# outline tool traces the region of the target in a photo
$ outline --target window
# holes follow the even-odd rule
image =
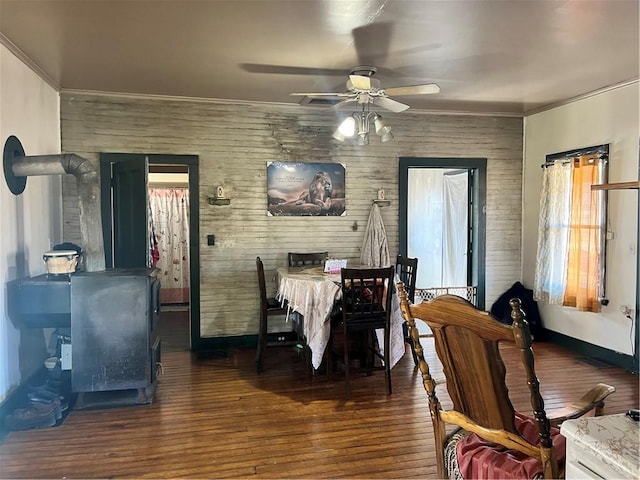
[[[599,312],[604,295],[604,273],[606,234],[606,191],[591,191],[591,185],[605,183],[608,175],[608,144],[549,156],[543,167],[543,185],[541,194],[534,296],[538,301],[573,307],[580,311]]]

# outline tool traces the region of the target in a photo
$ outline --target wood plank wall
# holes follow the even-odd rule
[[[200,224],[201,334],[204,338],[256,334],[258,303],[255,257],[259,255],[264,260],[267,279],[271,278],[277,267],[286,265],[287,251],[327,251],[334,257],[358,259],[369,212],[377,190],[383,187],[392,206],[381,208],[392,257],[398,253],[398,157],[432,157],[487,158],[487,221],[486,306],[490,306],[497,297],[521,277],[521,191],[523,122],[521,118],[414,113],[388,114],[384,118],[392,128],[396,139],[383,145],[373,136],[370,145],[361,147],[337,142],[330,137],[338,121],[335,115],[317,107],[237,104],[193,100],[71,93],[61,93],[62,151],[78,154],[97,163],[101,152],[198,155],[200,174]],[[312,162],[339,162],[345,165],[347,214],[341,217],[306,218],[302,217],[267,217],[266,212],[266,164],[271,161]],[[63,181],[64,240],[80,243],[75,178],[67,175]],[[221,183],[232,200],[230,206],[210,206],[206,200]],[[216,246],[207,246],[206,234],[216,234]]]

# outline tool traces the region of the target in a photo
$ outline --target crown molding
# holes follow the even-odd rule
[[[61,91],[60,85],[49,75],[43,70],[25,53],[21,50],[8,38],[0,32],[0,44],[4,46],[14,55],[45,82],[58,92]]]
[[[530,110],[525,112],[524,117],[526,117],[540,113],[573,103],[582,100],[599,95],[635,84],[640,83],[640,78],[634,78],[622,82],[610,85],[594,91],[590,92],[558,102],[553,103],[545,106]]]

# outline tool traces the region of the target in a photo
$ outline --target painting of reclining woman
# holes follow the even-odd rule
[[[267,213],[271,216],[340,216],[345,214],[345,170],[344,165],[337,163],[271,162],[267,164]]]

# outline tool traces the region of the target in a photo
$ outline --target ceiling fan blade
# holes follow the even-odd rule
[[[359,75],[348,75],[351,82],[352,87],[356,89],[363,90],[369,90],[371,87],[371,77]]]
[[[316,68],[306,67],[284,66],[279,65],[259,64],[244,63],[239,65],[244,71],[251,73],[277,74],[288,75],[306,75],[329,76],[343,76],[345,73],[344,69]]]
[[[345,100],[343,100],[335,104],[330,107],[332,111],[336,111],[338,110],[345,105],[349,103],[352,103],[356,101],[356,98],[349,98]]]
[[[381,22],[377,23],[371,23],[352,29],[352,36],[357,57],[360,65],[372,65],[385,64],[389,53],[389,46],[391,41],[393,30],[393,24],[389,22]]]
[[[307,93],[301,92],[297,92],[295,93],[291,93],[288,95],[292,96],[296,96],[319,97],[323,97],[327,96],[338,97],[348,97],[353,95],[350,93],[345,92],[337,93],[323,93],[319,92]]]
[[[437,84],[424,84],[420,85],[397,87],[393,87],[384,89],[384,91],[387,95],[400,96],[413,95],[432,94],[437,93],[441,90]]]
[[[374,103],[382,107],[395,113],[398,113],[404,111],[410,107],[407,105],[389,98],[387,97],[375,97],[373,104]]]

